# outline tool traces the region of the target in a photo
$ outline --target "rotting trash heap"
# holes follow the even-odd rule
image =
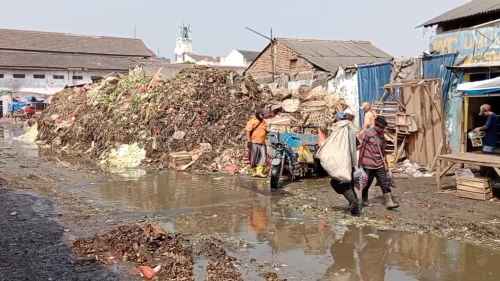
[[[258,108],[262,108],[271,98],[268,92],[260,90],[258,85],[252,78],[240,76],[233,72],[205,67],[195,67],[183,70],[174,78],[169,80],[162,80],[156,75],[149,78],[139,67],[126,75],[110,76],[97,83],[80,88],[66,89],[56,94],[38,121],[38,139],[43,145],[63,154],[82,157],[89,157],[102,162],[112,150],[124,145],[136,144],[146,150],[146,159],[142,162],[160,168],[167,166],[171,152],[191,151],[202,148],[203,154],[197,156],[192,168],[202,170],[216,170],[213,160],[229,149],[242,150],[246,141],[242,132],[245,122]],[[207,150],[206,143],[210,144]]]

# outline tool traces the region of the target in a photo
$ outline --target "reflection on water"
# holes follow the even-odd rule
[[[329,280],[441,280],[445,281],[472,280],[500,280],[500,269],[497,265],[500,261],[500,253],[455,241],[449,241],[430,235],[422,235],[389,231],[379,232],[373,229],[365,228],[358,229],[353,228],[346,232],[343,238],[332,245],[330,249],[334,259],[334,263],[328,270],[324,279]]]
[[[239,201],[247,201],[255,199],[258,195],[250,189],[242,186],[240,179],[233,177],[223,177],[217,178],[200,175],[196,175],[185,173],[166,172],[158,174],[149,174],[137,180],[125,181],[112,181],[99,185],[99,192],[106,200],[124,202],[130,207],[138,208],[144,211],[158,211],[174,209],[200,208],[209,207],[225,204],[232,204]]]
[[[4,149],[9,148],[15,146],[22,148],[18,151],[22,153],[27,157],[39,158],[39,150],[37,145],[33,143],[28,143],[22,142],[16,139],[25,133],[24,125],[20,123],[21,124],[5,126],[0,126],[0,143]]]
[[[266,181],[255,182],[233,177],[215,177],[169,172],[161,174],[148,175],[137,181],[108,182],[97,187],[99,194],[108,201],[118,202],[143,211],[153,211],[158,214],[166,214],[164,222],[172,230],[185,233],[223,234],[248,241],[251,246],[233,253],[242,261],[256,259],[258,263],[272,265],[279,269],[279,274],[291,280],[329,280],[396,281],[437,280],[441,281],[500,280],[500,253],[468,244],[438,238],[431,235],[383,231],[367,227],[361,228],[351,227],[322,220],[312,220],[301,217],[292,210],[277,206],[276,201],[281,198],[269,195]],[[250,281],[257,278],[256,274],[248,271],[246,275]]]

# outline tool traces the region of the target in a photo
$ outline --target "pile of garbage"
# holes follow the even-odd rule
[[[132,151],[135,158],[145,156],[141,164],[150,164],[159,168],[168,166],[171,153],[186,152],[193,156],[192,161],[188,161],[188,168],[205,169],[222,168],[212,161],[225,150],[232,148],[244,150],[245,134],[243,130],[247,120],[257,109],[262,108],[272,99],[271,94],[261,90],[256,82],[250,77],[239,76],[234,72],[204,67],[194,67],[182,71],[173,79],[163,80],[157,75],[149,77],[139,68],[132,71],[127,75],[110,76],[97,83],[80,88],[66,89],[54,96],[52,102],[44,112],[38,122],[38,139],[57,151],[75,156],[89,156],[105,164],[118,163],[136,163],[127,152]],[[121,157],[128,157],[127,161],[116,160],[117,155]]]
[[[90,258],[94,259],[98,262],[105,264],[112,264],[118,262],[130,262],[136,264],[138,273],[147,279],[157,276],[162,280],[194,280],[193,273],[193,268],[194,262],[191,248],[187,244],[189,242],[180,235],[167,233],[157,225],[149,224],[144,226],[136,225],[129,225],[121,226],[107,233],[95,237],[91,239],[84,239],[75,241],[73,245],[73,249],[78,256]]]
[[[211,281],[233,280],[238,281],[243,280],[238,268],[240,265],[234,257],[229,256],[223,246],[223,242],[217,239],[207,237],[191,240],[180,234],[168,233],[156,224],[148,224],[144,225],[135,224],[120,226],[104,234],[97,235],[90,239],[83,239],[73,242],[73,249],[78,257],[104,264],[112,264],[122,262],[127,262],[135,265],[137,273],[147,280],[194,280],[194,261],[203,256],[207,261],[206,274],[206,280]]]
[[[291,126],[320,127],[327,127],[334,123],[336,113],[344,110],[348,107],[345,101],[334,94],[327,92],[321,85],[314,88],[303,86],[297,90],[279,89],[272,90],[273,99],[270,106],[280,106],[284,112],[277,117],[268,121],[269,124],[277,128]]]

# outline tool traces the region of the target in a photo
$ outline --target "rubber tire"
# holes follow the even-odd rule
[[[271,190],[275,190],[279,189],[279,187],[281,175],[280,176],[281,170],[281,165],[277,166],[272,166],[271,171],[270,180],[270,184]]]

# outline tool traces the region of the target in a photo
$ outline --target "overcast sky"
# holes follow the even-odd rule
[[[192,26],[194,51],[201,54],[214,55],[224,55],[234,48],[259,50],[268,43],[263,39],[245,30],[246,25],[267,34],[272,26],[276,36],[346,40],[368,40],[395,56],[416,55],[428,47],[428,32],[414,27],[427,20],[463,3],[468,0],[422,0],[418,1],[398,0],[256,0],[197,0],[170,1],[164,0],[84,0],[80,1],[64,0],[16,0],[14,1],[2,1],[0,27],[9,28],[64,32],[80,34],[134,37],[134,25],[137,31],[137,37],[142,38],[151,49],[165,57],[172,58],[179,25],[184,22]]]

